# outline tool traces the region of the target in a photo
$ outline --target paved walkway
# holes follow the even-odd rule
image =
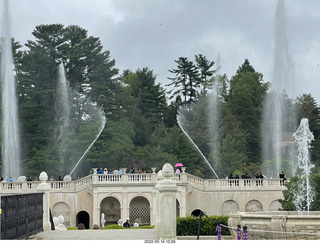
[[[95,230],[89,229],[91,230],[81,230],[49,231],[41,232],[36,235],[28,237],[28,240],[158,240],[157,233],[156,229],[126,229],[104,230]],[[197,236],[178,236],[177,239],[180,240],[196,240]],[[200,236],[199,240],[217,240],[217,236]],[[232,240],[231,236],[223,236],[221,240]]]
[[[94,230],[64,230],[47,231],[41,232],[36,235],[28,237],[28,240],[157,240],[157,230],[153,229],[126,229],[104,230]]]

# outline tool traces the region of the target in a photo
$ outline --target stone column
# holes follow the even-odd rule
[[[48,178],[48,176],[46,172],[41,172],[39,179],[42,182],[38,185],[37,190],[37,191],[41,191],[44,193],[43,196],[43,227],[44,231],[50,231],[51,229],[50,216],[49,212],[50,204],[50,186],[47,182]]]
[[[159,239],[166,240],[172,240],[176,239],[176,197],[177,187],[176,182],[174,179],[174,171],[172,166],[168,163],[163,166],[161,173],[164,179],[158,182],[157,186],[159,193],[159,202],[158,206],[159,214],[159,222],[157,227],[159,236]]]
[[[187,200],[187,192],[186,194],[187,187],[184,187],[183,192],[182,190],[181,206],[180,205],[181,210],[180,213],[181,213],[180,217],[186,217],[187,211],[187,202],[186,204]]]
[[[99,227],[100,225],[100,206],[98,204],[98,193],[94,191],[93,192],[93,209],[92,224],[90,228],[94,225],[97,224]]]
[[[128,219],[129,217],[129,212],[128,208],[129,210],[128,201],[128,194],[129,193],[125,192],[122,195],[122,206],[121,219],[124,220],[125,223],[127,217]]]

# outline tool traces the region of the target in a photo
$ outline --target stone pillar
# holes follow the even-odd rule
[[[121,219],[124,220],[125,223],[127,217],[128,219],[129,217],[129,213],[128,198],[128,193],[126,192],[125,191],[122,195],[122,206]]]
[[[48,176],[46,172],[41,172],[39,179],[42,182],[38,185],[37,190],[37,191],[41,191],[44,193],[43,196],[43,227],[44,231],[49,231],[51,230],[50,215],[49,211],[50,205],[50,186],[47,182],[48,178]]]
[[[162,168],[161,172],[163,179],[158,182],[157,186],[159,193],[159,202],[158,206],[159,214],[159,222],[157,227],[158,231],[159,239],[166,240],[172,240],[176,239],[176,197],[177,187],[176,182],[174,179],[174,171],[172,166],[167,163]]]
[[[152,208],[150,212],[151,214],[151,219],[150,221],[151,225],[155,225],[156,221],[157,213],[158,206],[157,205],[157,192],[153,191],[155,192],[152,192]]]
[[[100,206],[98,206],[98,194],[95,192],[93,192],[93,211],[92,226],[96,224],[99,226],[100,226]]]
[[[180,216],[181,217],[186,217],[187,211],[187,199],[186,186],[182,192],[181,204],[180,209],[181,207]]]

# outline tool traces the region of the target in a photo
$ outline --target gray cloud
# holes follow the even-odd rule
[[[137,68],[150,67],[158,76],[158,82],[167,83],[167,77],[172,75],[167,70],[175,67],[174,61],[182,56],[188,57],[193,60],[195,55],[200,53],[215,61],[219,52],[221,56],[221,71],[231,77],[247,57],[255,69],[264,74],[265,81],[271,81],[273,65],[274,49],[274,17],[277,0],[129,0],[22,0],[11,1],[12,33],[15,39],[23,43],[32,38],[32,32],[36,25],[45,24],[61,23],[65,25],[75,24],[87,29],[90,35],[100,37],[105,49],[110,50],[112,58],[116,59],[116,65],[120,70],[127,69],[136,70]],[[296,95],[303,93],[310,93],[320,102],[320,86],[319,82],[320,72],[320,14],[320,0],[285,0],[286,9],[287,33],[290,55],[293,65],[293,74],[297,90]]]

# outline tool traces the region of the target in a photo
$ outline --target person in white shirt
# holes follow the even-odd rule
[[[135,220],[135,222],[133,226],[134,227],[139,227],[139,224],[137,220]]]

